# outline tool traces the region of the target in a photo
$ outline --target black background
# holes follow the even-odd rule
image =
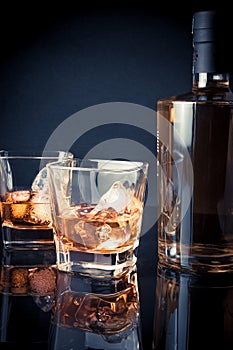
[[[139,104],[156,110],[156,101],[160,98],[189,91],[192,83],[192,42],[191,29],[193,12],[200,10],[213,9],[217,6],[213,1],[188,1],[184,4],[178,1],[174,3],[144,0],[140,2],[134,1],[111,1],[107,3],[102,1],[60,2],[52,3],[32,2],[28,4],[21,2],[1,5],[0,42],[1,47],[0,68],[0,149],[33,149],[42,150],[51,134],[61,122],[74,113],[87,107],[102,103],[119,101]],[[143,341],[146,350],[151,348],[155,283],[156,265],[156,226],[142,238],[139,269],[142,278],[140,282],[142,309]],[[94,129],[74,145],[74,154],[78,149],[78,156],[83,157],[87,151],[89,142],[91,147],[105,138],[106,127],[95,137]],[[147,148],[153,148],[153,140],[147,140]],[[123,127],[119,134],[133,132]],[[224,3],[226,13],[230,11]]]
[[[96,104],[118,101],[136,103],[156,110],[156,99],[187,91],[191,88],[192,43],[191,30],[192,15],[194,11],[215,8],[214,1],[189,1],[185,4],[180,2],[148,1],[113,1],[105,2],[101,1],[53,2],[35,2],[27,4],[23,2],[1,5],[0,38],[1,51],[0,64],[0,118],[1,122],[0,149],[30,148],[42,150],[54,129],[67,117],[82,109]],[[83,141],[78,144],[79,157],[84,156]]]

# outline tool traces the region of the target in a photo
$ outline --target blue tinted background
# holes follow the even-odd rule
[[[181,15],[177,9],[172,11],[166,8],[153,8],[150,1],[145,1],[144,5],[122,5],[110,6],[99,3],[99,6],[83,5],[73,8],[64,5],[51,9],[39,5],[32,8],[21,7],[13,9],[9,7],[4,15],[5,19],[1,32],[3,47],[1,58],[1,130],[0,148],[12,149],[20,147],[42,149],[53,130],[66,118],[77,111],[92,105],[107,102],[116,101],[138,103],[156,109],[156,99],[185,91],[191,87],[191,20],[190,11]],[[78,149],[81,157],[83,144],[81,142]]]
[[[71,115],[87,107],[102,103],[119,101],[139,104],[156,110],[156,101],[161,98],[191,90],[192,41],[191,30],[192,13],[197,10],[213,8],[212,2],[198,1],[188,1],[186,6],[177,2],[172,5],[170,3],[158,4],[158,1],[122,2],[107,4],[98,0],[98,6],[89,2],[79,4],[74,7],[67,3],[58,4],[54,7],[43,5],[39,2],[31,5],[16,4],[1,5],[1,28],[0,87],[0,149],[43,149],[50,135],[59,124]],[[143,283],[140,287],[141,292],[145,350],[150,348],[153,318],[153,308],[155,281],[150,278],[155,272],[157,247],[155,226],[142,239],[142,251],[139,255],[141,264],[140,271],[143,275]],[[110,138],[114,128],[109,125],[102,128],[94,129],[79,138],[71,150],[82,158],[91,147],[106,139],[106,133]],[[118,125],[113,135],[137,140],[153,151],[155,140],[146,133],[142,134],[129,127]]]

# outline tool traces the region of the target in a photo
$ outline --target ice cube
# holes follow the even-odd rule
[[[31,193],[31,197],[30,201],[33,203],[49,203],[49,196],[47,192],[44,192],[43,190],[41,191],[34,191]]]
[[[48,185],[47,172],[47,168],[45,167],[43,168],[42,168],[36,176],[32,184],[31,189],[34,191],[39,191],[48,192]]]
[[[29,201],[31,194],[32,193],[28,190],[24,190],[20,191],[16,191],[8,193],[7,200],[7,201],[11,202],[16,203],[26,202]]]
[[[95,214],[102,210],[110,208],[112,208],[118,212],[124,211],[125,208],[130,204],[131,198],[131,192],[130,188],[125,188],[120,181],[117,181],[113,183],[113,184],[107,192],[103,194],[98,203],[90,213]]]
[[[46,167],[43,167],[36,176],[33,182],[31,187],[32,191],[31,196],[31,202],[36,204],[37,203],[42,203],[47,204],[41,207],[36,205],[32,207],[32,209],[30,215],[32,220],[38,222],[44,222],[49,221],[51,220],[50,215],[50,207],[47,205],[49,202],[49,189],[47,175],[47,171]]]
[[[76,219],[77,217],[76,212],[76,208],[73,206],[65,208],[62,212],[62,216],[65,220]]]
[[[112,230],[111,226],[107,224],[105,224],[101,226],[96,229],[96,233],[98,237],[102,242],[108,239],[110,234]]]
[[[13,177],[12,170],[10,164],[10,163],[7,159],[1,158],[0,159],[0,175],[1,181],[0,196],[5,195],[8,189],[8,191],[12,191],[13,189]]]
[[[47,170],[46,168],[42,168],[37,175],[34,180],[31,187],[32,191],[32,196],[31,201],[35,203],[49,203],[49,188],[47,174]]]
[[[30,208],[30,211],[28,221],[29,222],[36,224],[42,225],[46,225],[50,224],[51,220],[51,216],[49,200],[49,192],[48,183],[46,178],[47,174],[47,169],[43,168],[38,174],[35,179],[32,185],[31,200],[30,200],[32,204]]]
[[[27,222],[34,224],[43,225],[48,225],[51,223],[51,219],[50,206],[49,204],[42,203],[38,203],[34,205],[29,206],[31,207],[30,208],[27,219]]]
[[[99,243],[99,238],[96,234],[95,236],[96,229],[95,226],[92,225],[81,220],[79,221],[74,226],[74,231],[76,235],[75,240],[83,246],[89,249],[95,249]]]
[[[109,250],[113,250],[118,248],[120,248],[118,247],[122,245],[122,239],[116,239],[110,238],[106,240],[101,243],[97,246],[97,249],[103,250],[104,249]]]

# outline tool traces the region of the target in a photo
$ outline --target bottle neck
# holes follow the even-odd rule
[[[204,72],[200,73],[194,73],[193,76],[193,90],[204,88],[214,88],[226,90],[229,89],[230,79],[230,75],[227,73],[213,73]]]
[[[193,17],[192,29],[193,37],[193,89],[201,89],[210,90],[211,93],[216,89],[224,92],[230,89],[230,80],[231,64],[228,53],[226,51],[229,39],[228,34],[229,26],[229,21],[228,17],[226,18],[225,14],[220,11],[201,11],[195,13]]]

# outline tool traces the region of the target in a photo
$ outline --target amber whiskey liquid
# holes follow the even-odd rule
[[[53,243],[53,232],[50,213],[50,207],[49,203],[40,202],[39,194],[34,191],[22,190],[24,191],[19,191],[9,192],[5,195],[5,199],[1,203],[1,220],[3,239],[5,245],[9,247],[17,246],[18,247],[28,247],[32,244],[35,248],[35,243],[41,244],[46,243]]]
[[[100,263],[99,267],[105,269],[114,270],[116,266],[126,263],[132,264],[136,261],[134,257],[135,251],[138,245],[141,227],[142,213],[142,204],[135,197],[131,201],[130,206],[125,208],[122,212],[118,212],[112,208],[103,209],[99,211],[95,212],[95,206],[83,204],[67,208],[63,211],[61,216],[57,218],[58,226],[56,232],[56,239],[57,249],[59,256],[58,264],[60,269],[69,270],[70,266],[70,256],[76,256],[77,268],[78,270],[78,262],[87,259],[90,269],[92,262]]]

